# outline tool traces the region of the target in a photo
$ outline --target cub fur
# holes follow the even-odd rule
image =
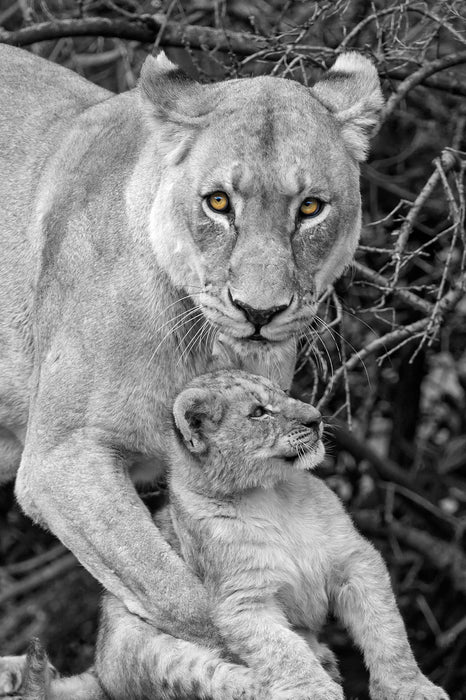
[[[239,358],[236,365],[272,376],[288,387],[293,373],[297,337],[313,319],[318,294],[350,264],[360,231],[359,159],[363,159],[382,101],[377,73],[370,61],[356,54],[343,54],[312,90],[291,80],[263,76],[203,85],[189,78],[164,56],[146,58],[137,89],[115,96],[65,69],[18,49],[0,44],[0,481],[16,478],[16,495],[25,512],[54,532],[88,570],[132,612],[179,637],[199,641],[216,634],[208,615],[208,595],[161,537],[135,491],[133,482],[159,478],[167,462],[166,424],[174,395],[194,377],[208,369],[214,337],[220,334],[228,360]],[[231,205],[223,214],[209,206],[210,194],[222,191]],[[304,198],[319,199],[316,216],[298,216]]]
[[[204,698],[225,700],[343,700],[333,653],[317,640],[330,610],[347,628],[363,653],[370,675],[370,692],[373,700],[447,700],[447,694],[421,674],[413,656],[381,556],[355,529],[338,498],[322,481],[309,473],[323,458],[321,414],[311,406],[292,399],[271,382],[240,371],[214,372],[196,379],[175,398],[170,473],[170,504],[157,518],[160,528],[208,592],[213,620],[236,664],[227,661],[214,643],[202,647],[168,636],[129,614],[116,598],[106,595],[96,658],[96,671],[103,688],[113,700]],[[52,700],[66,700],[66,683],[75,683],[75,679],[51,682]]]

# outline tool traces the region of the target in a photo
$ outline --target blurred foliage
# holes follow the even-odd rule
[[[329,2],[267,0],[79,0],[0,0],[0,39],[27,46],[33,52],[67,66],[91,80],[117,92],[134,88],[142,61],[154,46],[164,48],[171,59],[201,81],[264,74],[293,78],[309,85],[347,48],[372,56],[381,74],[388,105],[368,163],[362,167],[363,229],[355,266],[322,297],[315,328],[302,343],[294,393],[319,404],[329,418],[328,458],[320,471],[352,512],[358,525],[384,554],[416,655],[423,670],[456,700],[466,699],[466,558],[464,552],[466,513],[466,333],[464,195],[466,107],[466,29],[464,1],[352,0]],[[12,502],[12,488],[0,490],[0,653],[21,653],[32,635],[42,637],[56,666],[64,672],[79,672],[91,662],[100,587],[50,535],[31,525]],[[367,698],[367,681],[361,659],[341,629],[331,622],[327,636],[342,662],[347,697]],[[45,32],[66,18],[89,22],[88,36],[63,36],[30,44],[23,32],[45,22]],[[152,35],[149,43],[123,39],[116,29],[113,37],[92,36],[92,21],[104,17]],[[204,26],[215,32],[201,33]]]

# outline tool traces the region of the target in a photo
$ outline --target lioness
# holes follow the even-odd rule
[[[284,387],[292,380],[296,338],[312,319],[318,294],[350,264],[360,231],[359,166],[382,103],[378,77],[371,62],[355,53],[344,54],[311,90],[291,80],[263,77],[202,85],[190,79],[163,55],[147,58],[136,90],[115,96],[67,70],[18,49],[0,45],[0,247],[0,480],[16,478],[16,496],[25,512],[54,532],[106,589],[119,598],[128,610],[174,636],[198,642],[215,637],[205,589],[159,534],[132,483],[146,479],[154,480],[163,472],[167,448],[164,427],[173,395],[194,376],[206,370],[215,333],[232,347],[242,366],[266,374],[268,366]]]
[[[380,555],[355,529],[339,500],[321,480],[308,473],[323,457],[321,416],[315,408],[287,397],[277,386],[257,376],[234,370],[213,373],[197,378],[175,399],[173,412],[176,429],[173,433],[169,481],[170,506],[156,517],[162,532],[183,558],[193,574],[202,581],[211,601],[212,617],[228,647],[246,666],[227,663],[214,645],[201,647],[156,631],[127,612],[119,599],[106,595],[95,670],[103,687],[113,700],[177,700],[199,698],[218,700],[343,700],[342,688],[326,671],[320,661],[328,661],[334,678],[337,674],[331,652],[317,640],[330,608],[347,627],[363,652],[370,674],[370,690],[373,700],[447,700],[446,693],[423,676],[414,659],[390,585],[388,573]],[[95,700],[104,696],[95,677],[90,675],[45,683],[33,697],[51,700]],[[41,670],[33,658],[36,679]]]

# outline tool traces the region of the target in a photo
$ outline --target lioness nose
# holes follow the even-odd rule
[[[231,295],[231,299],[234,305],[243,311],[248,321],[249,321],[257,328],[264,326],[270,322],[273,317],[282,311],[288,308],[289,304],[271,307],[266,309],[256,309],[238,299],[234,299]]]

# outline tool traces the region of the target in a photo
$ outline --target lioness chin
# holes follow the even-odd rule
[[[0,480],[16,478],[16,495],[25,512],[54,532],[79,560],[127,609],[171,634],[192,641],[217,638],[204,589],[160,535],[139,498],[133,482],[158,479],[166,464],[168,407],[177,391],[209,366],[213,345],[224,362],[275,377],[285,387],[291,382],[297,338],[312,319],[318,294],[350,264],[360,231],[359,161],[366,156],[369,134],[383,102],[374,65],[356,53],[344,54],[311,90],[291,80],[263,77],[202,85],[188,78],[163,55],[146,59],[137,89],[115,96],[63,68],[17,49],[0,45],[0,248]]]

